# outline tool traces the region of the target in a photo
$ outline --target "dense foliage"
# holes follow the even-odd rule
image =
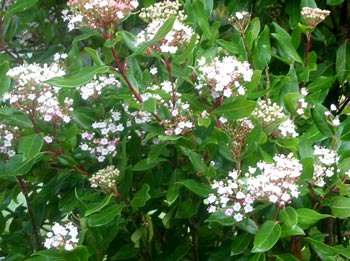
[[[182,0],[178,1],[86,0],[53,1],[49,0],[0,0],[0,258],[6,260],[307,260],[350,260],[350,107],[350,10],[349,1],[339,0],[285,0],[244,1]]]

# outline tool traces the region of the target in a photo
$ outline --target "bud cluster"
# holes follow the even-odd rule
[[[92,131],[89,132],[87,131],[81,134],[82,140],[80,146],[81,150],[88,151],[92,155],[96,157],[98,162],[104,162],[107,156],[111,156],[114,157],[117,153],[117,145],[120,139],[120,134],[125,128],[123,124],[119,122],[121,118],[121,112],[110,111],[111,117],[106,119],[99,122],[94,122],[92,125]]]
[[[259,121],[263,128],[267,129],[272,132],[274,136],[281,136],[286,138],[290,138],[290,137],[294,138],[298,136],[298,134],[295,129],[296,128],[294,122],[290,119],[286,119],[287,117],[283,112],[282,106],[281,108],[277,103],[272,103],[270,99],[262,100],[258,101],[258,105],[256,109],[252,112],[252,116],[253,116]]]
[[[105,168],[100,170],[96,173],[92,175],[89,179],[92,188],[95,188],[100,187],[107,190],[112,190],[115,186],[115,180],[119,175],[120,174],[119,170],[114,167],[115,166],[110,165]]]
[[[63,226],[55,222],[53,226],[52,227],[52,232],[48,232],[46,235],[46,239],[44,243],[44,247],[48,249],[52,248],[69,250],[73,250],[77,245],[79,240],[78,237],[78,230],[76,226],[74,226],[71,222]]]
[[[59,77],[65,74],[64,70],[58,62],[54,62],[49,65],[30,64],[22,65],[13,68],[8,71],[7,75],[14,79],[17,83],[10,92],[4,93],[3,98],[3,102],[8,102],[15,108],[29,115],[30,118],[34,119],[34,117],[41,119],[48,122],[51,121],[57,123],[61,121],[67,123],[71,120],[69,113],[74,109],[70,106],[73,104],[73,100],[66,97],[62,102],[62,106],[59,97],[59,88],[47,84],[44,82],[54,77]]]
[[[195,87],[198,91],[200,95],[206,96],[211,95],[215,99],[222,97],[230,97],[240,95],[245,95],[246,91],[244,86],[244,82],[250,82],[252,78],[253,72],[248,62],[242,62],[238,61],[235,57],[231,56],[225,56],[221,58],[217,57],[212,59],[208,62],[203,56],[198,61],[198,80],[199,84]]]
[[[331,178],[335,173],[341,171],[338,169],[336,169],[336,165],[337,165],[340,159],[340,158],[336,152],[327,148],[321,146],[315,145],[314,148],[314,174],[311,182],[316,186],[320,187],[324,187],[326,184],[326,180],[327,178]]]
[[[328,10],[324,10],[317,8],[307,7],[303,7],[301,11],[301,15],[302,15],[307,25],[310,26],[315,27],[324,20],[326,19],[326,18],[330,13],[330,11]]]
[[[136,46],[139,46],[153,39],[156,34],[161,27],[168,18],[172,17],[176,17],[176,20],[174,21],[173,28],[167,34],[160,42],[153,45],[148,51],[157,51],[157,52],[173,54],[177,52],[179,48],[184,50],[194,34],[194,32],[192,28],[184,24],[184,20],[186,19],[186,16],[182,10],[180,10],[181,5],[176,1],[175,2],[169,1],[164,1],[145,8],[141,9],[140,17],[149,23],[147,27],[137,35],[136,40]]]
[[[218,211],[224,211],[227,216],[232,216],[238,222],[242,220],[246,214],[251,213],[254,209],[253,204],[259,201],[276,203],[282,206],[291,202],[292,198],[299,197],[299,191],[297,183],[302,171],[302,166],[296,158],[291,154],[286,156],[282,154],[274,157],[274,163],[267,163],[263,161],[258,162],[256,168],[249,168],[248,172],[242,178],[238,171],[234,170],[229,173],[226,179],[219,181],[214,181],[212,187],[216,192],[209,195],[206,201],[210,205],[208,211],[211,213]]]
[[[92,29],[98,28],[99,27],[104,28],[113,25],[117,24],[129,14],[136,8],[138,7],[138,1],[134,0],[69,0],[67,4],[71,11],[65,10],[62,12],[64,21],[68,21],[68,26],[69,30],[73,30],[77,27],[81,27],[86,26]]]

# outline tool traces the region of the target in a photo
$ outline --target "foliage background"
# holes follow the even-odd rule
[[[3,103],[0,109],[0,122],[20,128],[16,156],[10,159],[3,157],[0,162],[0,229],[1,233],[0,254],[7,260],[165,260],[322,260],[346,260],[350,258],[349,239],[350,194],[348,180],[345,174],[350,168],[350,118],[349,114],[350,86],[350,60],[348,39],[350,35],[349,0],[309,1],[209,1],[189,0],[181,1],[188,18],[188,22],[199,36],[199,41],[171,57],[171,71],[179,91],[191,106],[196,126],[192,132],[179,136],[164,136],[164,129],[155,121],[133,127],[121,134],[117,155],[102,163],[79,149],[81,134],[95,121],[103,119],[112,108],[121,110],[123,103],[128,103],[135,112],[141,105],[135,102],[112,53],[113,48],[118,51],[119,58],[127,64],[126,75],[140,91],[152,81],[158,82],[169,78],[169,69],[163,64],[161,55],[148,55],[132,44],[133,36],[146,25],[136,14],[132,14],[118,26],[117,38],[108,41],[92,30],[87,29],[68,31],[61,17],[62,10],[66,8],[66,1],[20,0],[14,2],[2,0],[0,4],[0,96],[10,90],[15,83],[5,74],[9,69],[24,63],[52,63],[52,56],[58,52],[67,53],[66,77],[54,79],[49,83],[60,87],[61,96],[75,99],[71,123],[54,126],[29,116]],[[258,203],[254,212],[255,220],[248,218],[240,223],[220,213],[209,214],[203,201],[212,191],[209,184],[215,179],[223,178],[234,167],[244,170],[262,160],[271,161],[273,154],[293,152],[303,165],[301,195],[276,215],[275,204],[267,202]],[[247,94],[241,99],[231,98],[213,110],[208,120],[202,120],[199,115],[204,109],[209,110],[213,104],[199,99],[193,91],[196,59],[215,56],[221,49],[239,58],[250,62],[254,71],[253,79],[247,86]],[[291,139],[274,138],[259,123],[247,140],[248,145],[238,158],[233,158],[227,145],[233,142],[229,132],[218,127],[217,120],[223,115],[235,125],[242,117],[250,117],[258,99],[268,97],[284,108],[285,113],[295,121],[299,136]],[[314,160],[313,147],[316,143],[337,151],[341,158],[337,167],[340,171],[321,190],[312,186],[308,182],[312,177]],[[68,219],[80,227],[79,246],[72,251],[51,249],[43,250],[44,237],[54,222],[64,223]],[[95,74],[111,72],[110,66],[117,68],[114,73],[122,83],[121,89],[110,88],[95,100],[83,101],[78,94],[76,88],[91,80]],[[307,40],[300,13],[303,6],[317,7],[331,11],[330,16],[313,31],[308,63],[305,62]],[[88,177],[108,165],[114,165],[121,171],[117,180],[118,194],[91,188]],[[242,9],[251,13],[251,22],[244,35],[237,32],[228,21],[229,16]],[[313,106],[300,118],[295,111],[302,86],[310,92],[306,100]],[[323,113],[329,110],[332,103],[339,109],[330,117],[338,117],[342,123],[335,128]],[[159,79],[154,80],[150,73],[151,66],[157,66]],[[52,146],[44,142],[44,136],[49,134],[55,137]],[[154,112],[155,103],[143,104],[146,111]],[[153,4],[153,0],[140,1],[139,8]],[[171,25],[170,19],[163,28],[165,34]],[[144,135],[140,138],[136,130],[143,131]],[[158,143],[151,142],[154,137],[158,137]]]

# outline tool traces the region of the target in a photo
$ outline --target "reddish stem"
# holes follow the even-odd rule
[[[312,31],[310,31],[308,32],[306,37],[307,37],[306,47],[305,54],[305,67],[309,66],[308,65],[309,51],[310,51],[311,43],[311,37]]]

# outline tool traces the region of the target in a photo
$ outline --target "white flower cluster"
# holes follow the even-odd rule
[[[56,223],[52,226],[52,232],[48,232],[46,236],[47,237],[44,243],[44,247],[48,249],[53,248],[59,249],[63,248],[68,251],[73,250],[77,245],[79,240],[78,237],[78,230],[76,226],[74,226],[71,222],[62,227],[60,224]]]
[[[71,10],[63,10],[62,13],[64,21],[68,21],[68,26],[69,30],[86,25],[90,28],[93,29],[100,27],[104,27],[113,24],[113,25],[118,23],[129,14],[132,13],[130,12],[139,6],[138,1],[134,0],[69,0],[67,4]]]
[[[165,107],[169,111],[170,119],[164,119],[161,123],[165,128],[165,135],[182,135],[188,133],[195,127],[190,119],[192,112],[189,103],[182,101],[181,97],[181,93],[174,91],[171,81],[164,81],[158,85],[149,86],[146,93],[142,94],[143,101],[146,101],[151,98],[157,101],[158,107],[161,106]]]
[[[157,32],[167,19],[173,16],[177,18],[174,22],[172,30],[161,40],[159,44],[154,44],[151,48],[155,51],[173,54],[177,52],[179,48],[184,50],[194,34],[193,28],[184,24],[184,20],[186,19],[186,16],[182,10],[180,10],[181,5],[176,1],[175,2],[169,1],[165,1],[163,2],[157,3],[149,7],[141,9],[140,17],[149,23],[147,27],[137,35],[136,40],[136,46],[139,46],[153,39]]]
[[[335,173],[341,171],[338,169],[336,169],[336,165],[337,165],[340,159],[340,158],[336,152],[327,148],[316,145],[314,147],[314,174],[312,179],[312,183],[316,186],[320,187],[324,187],[326,184],[326,178],[328,178],[332,177]]]
[[[4,154],[9,158],[13,157],[16,153],[14,147],[14,145],[19,128],[17,127],[12,127],[5,124],[0,124],[0,154]]]
[[[307,25],[314,27],[321,22],[326,19],[326,18],[330,13],[330,11],[328,10],[324,10],[317,8],[307,7],[303,7],[301,11],[301,14],[304,18]]]
[[[114,167],[115,166],[110,165],[105,168],[100,170],[96,173],[92,175],[89,179],[92,188],[96,188],[99,186],[105,189],[112,189],[115,185],[115,180],[119,175],[120,174],[119,170]]]
[[[298,99],[297,107],[297,111],[296,111],[298,115],[303,115],[305,111],[309,106],[309,104],[305,101],[305,97],[301,97],[303,98]],[[305,96],[309,95],[308,94],[308,92],[305,88],[301,88],[300,90],[300,94],[304,95]]]
[[[256,118],[261,124],[265,128],[270,128],[270,126],[273,126],[278,123],[278,127],[276,127],[276,131],[278,131],[281,136],[286,138],[291,137],[296,138],[298,134],[295,129],[295,123],[290,119],[286,119],[287,116],[283,113],[283,109],[277,103],[272,103],[270,99],[265,100],[259,100],[257,108],[252,112],[252,116]]]
[[[113,85],[113,87],[119,88],[121,87],[121,83],[116,79],[114,75],[111,74],[107,76],[105,75],[94,76],[94,77],[91,81],[84,85],[77,88],[77,89],[80,93],[82,99],[86,100],[91,97],[97,97],[101,94],[103,89],[105,88]]]
[[[229,172],[228,177],[224,180],[214,182],[211,187],[217,192],[209,195],[206,200],[209,205],[208,212],[211,213],[224,210],[226,216],[231,216],[237,221],[243,220],[244,216],[254,210],[253,202],[262,201],[276,203],[282,206],[291,202],[292,198],[299,197],[299,189],[296,183],[301,175],[302,167],[298,160],[294,158],[292,154],[286,156],[281,154],[274,157],[274,163],[267,163],[262,161],[258,162],[256,168],[249,168],[249,172],[240,178],[240,173],[236,170]]]
[[[119,139],[120,134],[125,128],[122,123],[118,122],[121,118],[121,112],[110,111],[111,117],[102,121],[93,123],[92,126],[93,132],[85,132],[81,134],[82,141],[80,145],[81,150],[90,152],[90,154],[95,156],[98,162],[104,162],[107,156],[115,156],[117,152],[117,144],[119,143],[120,137]]]
[[[64,76],[65,72],[58,63],[54,62],[51,65],[45,64],[44,65],[34,64],[21,65],[11,69],[6,74],[18,83],[11,92],[4,93],[3,98],[3,102],[7,101],[17,109],[29,114],[31,118],[37,117],[45,121],[52,121],[56,122],[59,120],[67,123],[71,120],[69,113],[74,109],[70,106],[74,103],[72,99],[64,98],[64,105],[61,105],[59,99],[59,88],[47,84],[44,82],[54,77]]]
[[[198,80],[199,84],[195,87],[199,92],[200,95],[208,95],[208,92],[215,99],[222,97],[229,97],[239,95],[245,95],[246,91],[244,85],[243,87],[243,82],[250,82],[254,71],[250,67],[249,62],[242,62],[238,61],[235,57],[231,56],[225,56],[221,58],[216,57],[209,62],[208,63],[204,57],[201,57],[198,61]]]

